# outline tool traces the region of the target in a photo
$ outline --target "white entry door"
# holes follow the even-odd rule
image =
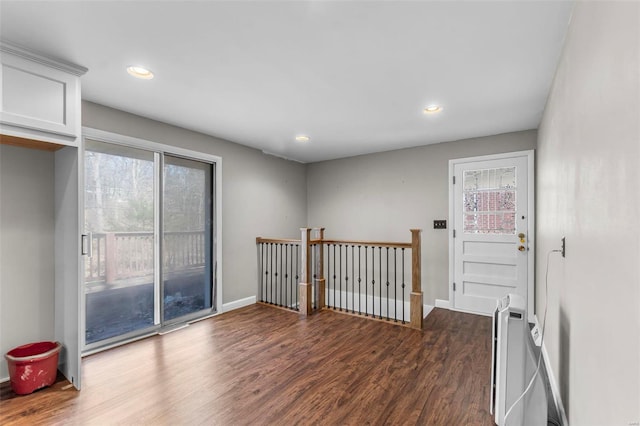
[[[450,220],[453,228],[450,233],[450,307],[455,310],[490,315],[495,311],[497,299],[509,293],[519,294],[526,300],[529,319],[533,320],[534,223],[533,188],[533,151],[514,153],[454,160],[450,160]]]

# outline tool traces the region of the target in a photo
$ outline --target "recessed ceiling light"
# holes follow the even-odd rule
[[[442,111],[442,107],[439,105],[430,105],[426,107],[425,106],[424,111],[426,113],[436,113]]]
[[[131,75],[137,78],[142,79],[152,79],[154,76],[153,72],[143,67],[139,66],[130,66],[128,67],[127,68],[127,72]]]
[[[295,138],[296,141],[301,142],[308,142],[310,139],[310,137],[305,135],[297,135]]]

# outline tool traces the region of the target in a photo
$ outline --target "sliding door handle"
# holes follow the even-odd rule
[[[92,233],[90,232],[87,234],[82,234],[81,237],[81,255],[85,256],[85,255],[91,258],[92,256]]]

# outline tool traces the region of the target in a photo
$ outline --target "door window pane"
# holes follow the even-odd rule
[[[167,321],[213,307],[212,279],[212,265],[213,193],[212,188],[213,164],[165,155],[163,203],[163,320]]]
[[[154,155],[150,152],[87,140],[85,154],[85,228],[91,235],[92,256],[85,259],[85,303],[86,311],[85,332],[86,344],[118,336],[154,325]]]
[[[463,200],[464,232],[472,234],[515,234],[516,198],[516,167],[469,170],[464,172],[463,181]]]

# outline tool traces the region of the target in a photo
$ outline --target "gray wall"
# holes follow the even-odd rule
[[[576,425],[627,425],[640,423],[640,153],[640,4],[636,2],[585,2],[576,3],[561,59],[539,132],[538,148],[537,189],[538,284],[536,294],[537,316],[541,322],[547,297],[548,309],[545,342],[555,379],[558,383],[570,423]],[[559,247],[563,234],[567,242],[566,259],[553,254],[550,262],[548,296],[544,287],[545,258],[548,251]]]
[[[410,241],[410,228],[422,228],[422,283],[425,304],[434,305],[436,299],[448,300],[448,230],[433,230],[433,219],[448,219],[448,160],[452,159],[507,152],[535,149],[537,134],[535,130],[520,132],[470,139],[310,164],[307,173],[307,205],[309,226],[326,228],[327,238],[392,241]]]
[[[257,291],[256,277],[257,273],[255,240],[256,236],[290,238],[299,236],[299,228],[306,226],[306,170],[304,165],[265,155],[260,151],[219,139],[88,102],[82,102],[83,126],[94,128],[215,155],[222,157],[222,182],[223,304],[256,295]]]
[[[54,340],[54,153],[4,145],[0,145],[0,353],[4,354],[16,346],[36,341]],[[4,358],[0,365],[0,378],[9,377]]]

